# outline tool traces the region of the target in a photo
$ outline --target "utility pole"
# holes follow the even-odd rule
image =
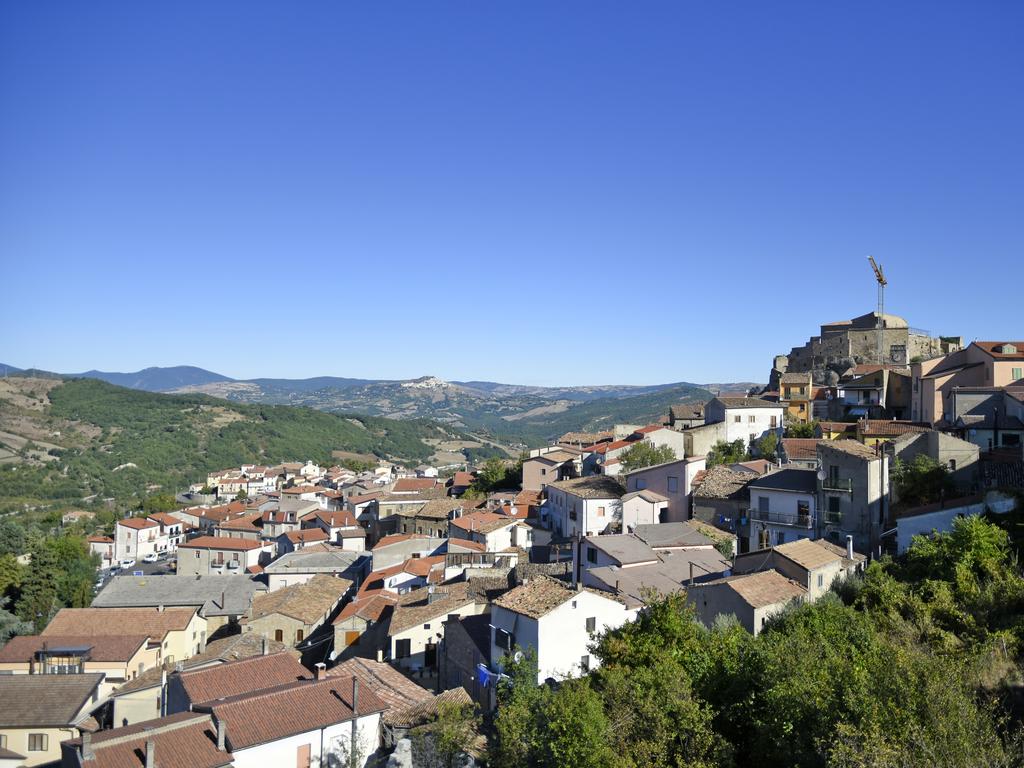
[[[880,365],[884,365],[884,354],[883,350],[884,346],[884,322],[883,318],[884,310],[884,292],[887,281],[880,265],[869,254],[868,258],[875,275],[878,286],[878,296],[876,321],[877,347],[877,361]]]

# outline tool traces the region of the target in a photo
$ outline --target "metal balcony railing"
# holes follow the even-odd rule
[[[842,521],[842,512],[830,512],[826,511],[823,516],[824,522],[827,524],[840,524]]]
[[[828,478],[822,481],[822,489],[826,491],[833,491],[852,492],[852,479],[834,478]]]
[[[811,528],[813,525],[813,518],[810,514],[804,515],[792,513],[770,512],[765,512],[754,509],[750,513],[753,520],[773,523],[803,528]]]

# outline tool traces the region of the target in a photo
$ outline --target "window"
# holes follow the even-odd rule
[[[770,509],[770,501],[769,497],[759,496],[758,499],[758,511],[761,513],[768,513]]]
[[[776,545],[783,545],[786,541],[786,536],[785,532],[776,532]]]
[[[831,513],[838,513],[840,510],[840,498],[836,496],[832,496],[828,498],[828,511]]]
[[[581,662],[580,664],[582,672],[585,673],[589,672],[590,668],[590,655],[585,655],[581,657]]]
[[[641,478],[637,478],[636,483],[636,490],[644,490],[647,486],[646,479]]]
[[[7,747],[7,736],[2,734],[0,734],[0,749],[6,749]]]
[[[296,642],[300,642],[304,640],[304,632],[302,629],[298,629],[297,631],[296,629]]]
[[[593,547],[587,546],[587,563],[597,564],[597,550]]]
[[[411,639],[398,639],[395,643],[395,653],[397,659],[408,658],[411,654]]]
[[[423,625],[423,629],[426,630],[430,630],[431,626],[428,622]]]
[[[817,585],[819,588],[823,587],[823,574],[818,574],[817,579]]]
[[[495,645],[499,648],[511,652],[515,646],[515,636],[503,629],[496,629],[495,634]]]
[[[797,506],[798,516],[803,517],[808,517],[810,513],[809,512],[809,501],[798,501]]]
[[[48,747],[48,735],[40,733],[30,733],[28,739],[28,750],[31,752],[47,751]]]
[[[195,558],[198,559],[200,558],[200,553],[201,552],[197,551],[195,553]]]
[[[741,423],[742,421],[742,417],[741,415],[737,415],[735,416],[734,417],[734,423]]]
[[[749,443],[751,444],[755,443],[757,437],[756,433],[750,433],[749,436]]]
[[[275,630],[275,635],[274,637],[275,641],[279,642],[283,642],[283,630],[277,629],[279,630]]]
[[[678,477],[669,476],[667,479],[667,489],[669,493],[678,493]]]
[[[544,476],[545,476],[547,471],[545,468],[541,468],[541,475]]]
[[[296,768],[310,768],[311,764],[311,745],[307,743],[297,747],[296,752]]]
[[[949,462],[949,471],[951,472],[955,472],[956,470],[956,460],[952,458]]]
[[[777,416],[771,416],[770,419],[770,427],[773,429],[777,428],[778,424],[777,423]],[[801,405],[801,410],[803,410],[803,405]]]
[[[605,507],[603,506],[599,506],[596,513],[598,518],[599,517],[604,517],[605,515]]]
[[[749,415],[748,418],[748,423],[755,423],[756,419],[755,415]]]
[[[800,413],[804,413],[806,409],[806,405],[804,403],[800,403],[798,408]],[[774,427],[775,425],[773,422],[772,426]],[[773,421],[774,423],[774,419],[773,417]]]
[[[1024,377],[1024,370],[1020,367],[1012,368],[1011,376],[1011,380],[1016,381]]]
[[[586,619],[586,631],[589,633],[594,633],[596,630],[596,617],[591,617]]]

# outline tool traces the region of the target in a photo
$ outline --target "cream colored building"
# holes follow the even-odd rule
[[[23,760],[18,765],[30,767],[61,760],[61,741],[78,737],[81,732],[77,724],[87,718],[100,697],[99,690],[103,677],[102,673],[57,675],[0,675],[0,742],[6,750],[21,756]]]

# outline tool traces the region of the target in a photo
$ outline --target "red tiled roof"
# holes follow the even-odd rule
[[[392,492],[406,492],[433,489],[437,484],[437,478],[404,478],[396,481]]]
[[[373,548],[375,550],[395,544],[413,539],[428,539],[429,537],[423,534],[394,534],[383,537],[377,542]]]
[[[609,452],[630,446],[639,440],[624,439],[612,442],[605,442],[587,446],[584,451],[603,455]]]
[[[45,647],[51,649],[66,647],[89,647],[89,660],[103,662],[127,662],[149,641],[146,634],[124,635],[95,635],[29,635],[12,637],[0,650],[0,663],[28,663],[35,655]]]
[[[351,512],[343,510],[341,511],[320,511],[315,514],[315,517],[331,527],[350,527],[357,526],[358,522]]]
[[[348,721],[354,717],[385,711],[387,707],[370,688],[361,685],[358,696],[358,712],[353,712],[353,678],[341,678],[328,676],[321,680],[291,683],[251,695],[242,695],[207,705],[217,719],[227,722],[227,743],[232,750],[243,749],[330,725]]]
[[[381,591],[377,591],[359,596],[343,608],[332,624],[337,624],[355,616],[374,622],[379,621],[386,612],[397,603],[397,595]]]
[[[219,768],[233,764],[230,752],[217,750],[216,729],[209,715],[190,712],[183,712],[170,716],[94,733],[91,738],[94,757],[85,763],[90,768],[145,768],[146,742],[152,741],[154,745],[154,757],[157,765],[167,768]],[[81,744],[81,739],[77,738],[66,743],[78,748]]]
[[[44,637],[73,636],[100,636],[112,634],[144,634],[152,640],[162,642],[167,632],[184,630],[192,620],[198,609],[193,607],[167,607],[162,609],[154,608],[62,608],[41,633]],[[178,578],[169,576],[155,578]]]
[[[155,527],[158,527],[158,523],[149,519],[141,518],[127,518],[116,521],[118,526],[139,530]]]
[[[360,495],[350,495],[347,500],[351,505],[356,505],[377,499],[383,494],[379,491],[375,491]]]
[[[515,524],[517,519],[506,514],[499,514],[492,512],[480,511],[458,517],[450,521],[450,525],[469,532],[479,532],[485,534],[506,526]]]
[[[786,456],[791,460],[811,460],[816,459],[816,451],[819,440],[815,438],[783,438],[781,442]]]
[[[208,536],[201,536],[180,544],[178,548],[197,549],[249,550],[261,548],[263,546],[262,542],[236,538]]]
[[[974,345],[978,347],[997,360],[1013,360],[1024,359],[1024,341],[974,341]],[[1004,345],[1013,345],[1018,350],[1015,353],[997,352],[995,348]]]
[[[107,536],[101,535],[92,535],[87,538],[88,541],[92,543],[114,543],[113,539]]]
[[[648,425],[635,430],[633,434],[646,434],[663,429],[667,429],[663,425],[654,424]]]
[[[288,540],[294,544],[302,543],[327,541],[330,537],[326,532],[317,527],[290,531],[283,534]]]
[[[451,483],[452,486],[461,487],[465,487],[471,485],[475,479],[475,474],[471,472],[461,471],[457,471],[452,478]]]
[[[183,525],[183,521],[168,513],[157,512],[149,515],[149,519],[154,520],[163,525],[168,526],[179,526]]]
[[[197,670],[179,673],[179,682],[192,704],[200,704],[241,694],[250,693],[297,681],[311,678],[309,671],[289,652],[285,651],[264,656],[260,655]]]
[[[296,486],[289,488],[282,489],[281,493],[284,495],[298,495],[310,493],[316,493],[324,490],[316,486],[304,485],[302,486]]]

